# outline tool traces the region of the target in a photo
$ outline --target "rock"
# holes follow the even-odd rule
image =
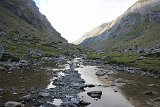
[[[111,86],[116,86],[116,84],[111,84]]]
[[[28,53],[32,56],[39,56],[39,57],[43,56],[43,51],[39,49],[35,49],[33,50],[32,50]]]
[[[75,98],[71,98],[71,103],[78,105],[80,103],[79,100],[80,99]]]
[[[102,60],[107,60],[107,57],[106,56],[102,56],[101,59]]]
[[[36,101],[35,103],[34,101],[33,107],[36,106],[37,107],[41,107],[42,104],[44,104],[40,101]]]
[[[4,33],[6,32],[1,31],[0,33],[0,37],[2,37],[8,34]]]
[[[0,59],[2,57],[4,50],[4,49],[0,44]]]
[[[6,92],[6,90],[5,89],[1,89],[0,87],[0,94],[2,94]]]
[[[107,73],[106,72],[102,70],[98,70],[95,74],[98,76],[103,76]]]
[[[115,90],[114,90],[115,93],[119,91]]]
[[[85,84],[76,83],[72,83],[73,88],[75,88],[79,90],[83,90],[86,86]]]
[[[154,94],[153,91],[147,91],[142,94],[146,95],[153,95]]]
[[[157,102],[160,101],[160,97],[156,98],[152,100]]]
[[[82,106],[86,106],[92,103],[88,102],[87,102],[83,100],[82,100],[78,103]]]
[[[30,94],[25,96],[24,96],[20,98],[21,101],[26,102],[30,102],[32,100],[32,96]]]
[[[0,66],[0,71],[5,71],[6,69],[5,68]]]
[[[40,92],[39,95],[41,95],[43,97],[48,97],[50,94],[47,92]]]
[[[95,85],[91,84],[87,84],[86,87],[95,87]]]
[[[148,84],[148,87],[157,87],[159,85],[153,84]]]
[[[79,107],[75,104],[72,104],[74,103],[67,101],[69,102],[63,102],[65,103],[61,104],[61,107]]]
[[[116,67],[116,70],[120,71],[124,71],[124,68],[122,67]]]
[[[92,92],[87,92],[87,95],[93,98],[101,98],[102,92],[103,91],[90,91]]]
[[[23,105],[19,102],[9,101],[7,102],[6,102],[4,106],[7,107],[21,107]]]

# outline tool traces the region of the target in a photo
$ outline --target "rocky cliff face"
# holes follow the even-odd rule
[[[16,59],[16,61],[20,59],[35,59],[47,56],[54,56],[68,54],[71,49],[74,49],[72,45],[67,42],[68,41],[61,37],[60,33],[55,30],[45,16],[40,13],[38,8],[33,0],[0,0],[0,64],[2,60],[3,61],[6,61]]]
[[[139,0],[132,6],[122,15],[113,21],[105,24],[109,26],[103,26],[103,28],[102,30],[97,32],[96,30],[94,30],[85,35],[85,39],[79,44],[93,48],[97,50],[98,49],[116,50],[120,50],[135,46],[141,48],[152,47],[156,47],[160,45],[160,35],[159,37],[160,31],[159,33],[160,27],[160,0]],[[94,32],[95,32],[94,35],[90,35]],[[99,26],[98,28],[95,29],[99,29]]]
[[[12,12],[21,18],[25,21],[30,24],[37,29],[41,31],[46,33],[48,36],[53,37],[53,38],[56,42],[58,40],[60,41],[67,42],[63,37],[62,39],[61,34],[54,29],[48,20],[44,15],[40,13],[38,8],[33,0],[1,0],[0,2],[0,6],[3,7],[9,11]]]

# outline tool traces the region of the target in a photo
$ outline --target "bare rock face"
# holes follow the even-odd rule
[[[57,41],[67,42],[63,37],[62,39],[61,34],[54,29],[48,20],[44,15],[40,13],[39,8],[38,8],[33,0],[1,0],[0,2],[0,6],[1,6],[16,14],[16,15],[20,17],[27,22],[33,26],[37,29],[42,31],[43,32],[44,32],[53,39]]]
[[[119,47],[123,47],[125,48],[131,46],[132,46],[132,44],[128,42],[134,42],[133,45],[142,45],[139,43],[135,43],[139,40],[133,40],[138,37],[139,37],[143,34],[144,38],[143,36],[144,39],[146,34],[147,36],[146,30],[149,34],[151,32],[149,28],[148,30],[147,27],[152,29],[158,32],[157,28],[155,28],[160,22],[160,0],[138,0],[135,4],[128,9],[125,13],[114,20],[110,22],[102,24],[102,25],[94,29],[86,34],[80,39],[78,41],[79,44],[92,48],[96,50],[108,48],[117,49],[119,49]],[[147,41],[140,41],[145,43],[149,46],[153,41],[145,40]],[[149,25],[153,24],[152,25],[152,26]],[[148,45],[147,43],[148,41]]]

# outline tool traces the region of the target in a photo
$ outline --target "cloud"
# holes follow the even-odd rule
[[[136,0],[40,0],[40,2],[39,7],[41,12],[46,15],[49,20],[55,29],[61,33],[63,37],[64,37],[71,42],[72,42],[81,37],[84,33],[89,31],[103,23],[110,21],[122,14],[127,8],[133,4]]]

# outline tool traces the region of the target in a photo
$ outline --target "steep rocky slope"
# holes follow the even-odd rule
[[[125,13],[116,19],[111,22],[104,24],[101,26],[86,34],[82,38],[79,42],[82,45],[90,47],[97,50],[102,49],[106,49],[112,51],[120,51],[132,48],[138,48],[136,49],[147,48],[158,48],[160,44],[160,35],[159,37],[160,31],[160,0],[138,0],[135,4],[128,9]]]
[[[28,56],[35,56],[32,58],[37,58],[37,56],[47,56],[64,54],[68,54],[68,51],[72,48],[70,47],[74,48],[62,37],[61,38],[61,34],[55,30],[45,16],[40,13],[39,10],[34,1],[30,0],[0,0],[0,61],[6,61],[10,59],[11,56],[14,60],[16,58],[15,57],[19,59],[28,58]]]

